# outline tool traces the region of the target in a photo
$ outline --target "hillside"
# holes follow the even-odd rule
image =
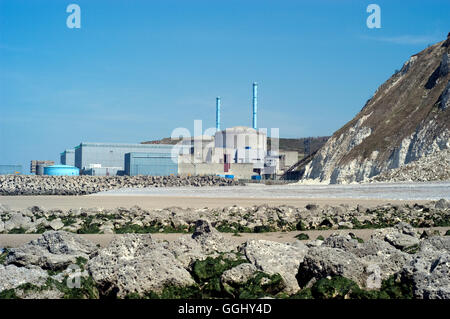
[[[323,182],[338,183],[359,182],[391,169],[397,168],[431,154],[450,147],[450,75],[449,70],[450,34],[446,40],[431,46],[410,58],[399,71],[378,88],[374,95],[354,118],[335,133],[319,151],[305,170],[304,179],[312,179]]]

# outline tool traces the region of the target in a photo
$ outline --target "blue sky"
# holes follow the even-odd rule
[[[202,119],[204,128],[213,127],[215,122],[215,96],[222,97],[222,127],[251,124],[251,87],[253,80],[259,82],[259,112],[258,123],[260,127],[279,127],[281,137],[301,137],[331,134],[354,116],[382,83],[411,56],[433,43],[443,40],[450,30],[450,1],[394,1],[367,1],[203,0],[163,0],[159,1],[101,0],[0,0],[0,164],[23,164],[26,171],[31,159],[59,159],[59,153],[84,141],[99,142],[138,142],[170,136],[175,127],[185,127],[193,131],[193,119]],[[68,29],[66,8],[71,2],[81,6],[81,29]],[[366,8],[371,2],[381,6],[381,29],[368,29]]]

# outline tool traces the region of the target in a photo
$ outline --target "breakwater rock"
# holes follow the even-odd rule
[[[126,188],[165,187],[175,187],[190,186],[194,187],[209,186],[221,186],[242,185],[238,181],[217,176],[191,176],[187,177],[177,176],[51,176],[19,175],[0,175],[0,195],[86,195],[114,189]]]
[[[222,208],[205,208],[197,209],[173,207],[162,209],[146,210],[139,207],[106,209],[98,208],[61,210],[57,209],[48,210],[35,206],[20,211],[12,210],[0,204],[0,233],[42,233],[49,230],[62,230],[75,233],[103,233],[107,234],[175,232],[194,232],[197,219],[208,219],[219,232],[239,233],[237,232],[257,233],[275,231],[346,229],[380,228],[391,227],[400,222],[408,223],[416,227],[443,227],[450,226],[450,201],[442,199],[422,204],[405,204],[401,205],[389,204],[372,207],[341,205],[321,205],[309,204],[304,207],[259,205],[248,207],[231,206]]]
[[[6,249],[0,256],[0,276],[7,279],[0,282],[0,298],[203,298],[287,298],[320,299],[344,298],[367,299],[392,298],[450,299],[450,281],[448,264],[450,256],[450,236],[420,236],[410,225],[403,223],[377,231],[370,239],[364,242],[347,235],[336,233],[325,239],[308,242],[280,243],[263,240],[250,240],[239,245],[229,242],[206,220],[197,220],[194,234],[182,235],[180,240],[171,243],[153,238],[151,234],[125,234],[117,237],[106,247],[100,248],[76,235],[62,231],[48,231],[40,238],[17,248]],[[194,247],[195,253],[191,252],[188,247]]]

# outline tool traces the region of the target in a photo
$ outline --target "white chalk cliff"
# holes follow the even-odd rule
[[[400,70],[378,88],[374,95],[354,118],[335,133],[319,151],[305,169],[303,180],[311,179],[322,182],[339,183],[361,182],[388,170],[397,168],[450,147],[450,74],[449,70],[450,56],[450,32],[447,40],[438,43],[411,57]]]

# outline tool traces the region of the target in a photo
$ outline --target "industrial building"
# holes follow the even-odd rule
[[[51,166],[55,164],[54,161],[48,160],[32,160],[30,166],[30,173],[38,175],[43,175],[44,173],[44,168],[47,166]]]
[[[281,173],[287,166],[297,162],[298,152],[267,152],[267,135],[265,131],[257,129],[257,109],[258,101],[257,97],[258,87],[257,83],[252,84],[252,127],[238,126],[221,130],[220,114],[221,106],[221,97],[216,97],[216,131],[214,136],[197,136],[181,139],[176,145],[162,144],[131,144],[109,143],[81,143],[73,149],[68,149],[61,153],[61,164],[77,166],[81,174],[98,176],[119,175],[179,175],[183,176],[196,175],[216,175],[232,177],[242,179],[249,179],[255,176],[274,176]]]
[[[73,149],[68,149],[66,150],[60,154],[60,162],[62,165],[66,165],[75,166],[75,150]]]
[[[166,150],[161,152],[149,152],[151,153],[134,152],[125,154],[125,174],[130,176],[139,175],[161,176],[178,175],[178,157],[176,154],[172,154],[171,149]]]
[[[109,169],[109,175],[121,175],[125,174],[125,155],[129,153],[170,153],[174,147],[174,145],[157,144],[131,144],[109,143],[80,143],[75,149],[75,166],[79,168],[82,172],[82,174],[107,175],[106,173]],[[179,147],[180,156],[184,151],[187,155],[190,150],[186,147]]]
[[[22,174],[22,165],[0,165],[0,175],[15,175]]]

